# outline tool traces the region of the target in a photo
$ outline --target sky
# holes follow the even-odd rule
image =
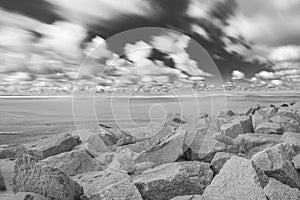
[[[70,92],[74,85],[82,87],[92,86],[96,84],[103,88],[110,89],[115,86],[130,87],[145,87],[152,88],[164,86],[173,87],[177,85],[188,85],[195,87],[207,81],[211,85],[220,80],[232,83],[247,83],[251,85],[270,85],[276,87],[297,85],[300,81],[300,0],[267,0],[263,2],[256,0],[121,0],[0,0],[0,91],[32,90],[41,92],[48,88],[58,91]],[[150,31],[141,38],[138,33],[129,32],[117,35],[125,31],[144,27],[157,27],[171,29],[175,31]],[[206,51],[218,68],[207,58]],[[107,70],[107,65],[113,61],[113,65]],[[200,49],[197,44],[204,48],[205,52]]]

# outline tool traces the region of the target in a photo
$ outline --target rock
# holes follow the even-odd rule
[[[32,143],[26,144],[25,146],[29,154],[40,159],[44,159],[48,157],[62,153],[70,150],[80,143],[79,136],[70,134],[71,133],[66,133],[62,134],[56,135],[41,139]]]
[[[183,124],[187,123],[187,119],[182,115],[178,113],[174,113],[176,114],[169,114],[167,117],[166,124],[170,126],[175,127],[177,128]]]
[[[58,168],[70,176],[74,176],[81,173],[92,171],[100,171],[105,169],[105,166],[101,165],[96,159],[91,157],[86,151],[87,150],[75,150],[77,151],[72,151],[59,154],[40,161],[39,162],[40,165],[44,166],[48,166],[54,168]]]
[[[171,136],[163,140],[162,141],[141,153],[140,156],[135,159],[135,163],[146,162],[152,162],[158,165],[162,164],[176,161],[182,154],[183,156],[183,147],[184,141],[186,134],[186,130],[179,130],[181,131],[177,131],[175,135],[171,135]]]
[[[240,134],[244,134],[243,129],[240,123],[238,122],[233,122],[229,123],[225,123],[221,128],[221,131],[224,135],[234,138],[238,136]]]
[[[106,153],[99,154],[98,157],[95,158],[99,164],[103,166],[108,166],[109,168],[109,166],[113,161],[114,160],[115,160],[118,154],[114,152],[104,152]]]
[[[21,192],[31,192],[39,194],[44,196],[52,200],[78,200],[83,193],[83,189],[80,185],[59,169],[40,165],[37,159],[29,155],[25,154],[18,158],[15,165],[14,172],[12,180],[12,189],[14,193]]]
[[[291,159],[295,152],[293,150],[290,145],[282,143],[280,143],[270,148],[256,154],[252,157],[252,161],[254,166],[265,173],[268,177],[274,178],[282,182],[283,183],[288,185],[293,188],[300,187],[300,180],[298,175],[297,172],[293,166],[291,162]]]
[[[0,148],[0,159],[15,159],[18,155],[19,154],[26,151],[26,148],[22,145],[1,145]]]
[[[252,121],[251,116],[239,116],[233,119],[232,119],[224,124],[221,128],[221,132],[230,137],[234,138],[241,134],[243,134],[253,132]]]
[[[269,200],[299,200],[300,198],[300,192],[298,189],[289,187],[289,186],[284,184],[279,181],[275,180],[277,179],[270,178],[268,185],[264,188],[264,191]]]
[[[87,141],[87,149],[92,155],[96,157],[100,154],[103,153],[112,151],[110,147],[106,145],[101,136],[102,135],[96,134],[98,135],[93,135],[89,136],[88,140]]]
[[[283,107],[279,109],[277,113],[277,115],[282,116],[288,117],[293,119],[297,121],[299,124],[300,122],[300,118],[299,111],[288,108]]]
[[[6,191],[7,188],[6,187],[4,178],[0,167],[0,191]]]
[[[120,164],[120,167],[119,165],[118,169],[123,170],[129,173],[134,173],[136,170],[136,168],[134,160],[137,155],[132,151],[128,149],[124,149],[118,154],[117,159],[117,160]]]
[[[131,178],[125,173],[110,169],[106,169],[108,170],[95,172],[90,172],[78,175],[74,179],[80,183],[83,187],[85,192],[81,199],[84,200],[129,200],[143,200],[139,192],[131,180]]]
[[[292,158],[292,162],[295,168],[299,173],[300,169],[300,154],[298,154]]]
[[[135,164],[136,170],[135,174],[136,173],[140,173],[149,169],[153,168],[155,165],[154,163],[150,162],[141,162],[143,163],[139,163]]]
[[[41,195],[35,193],[27,192],[18,192],[18,193],[14,195],[7,199],[5,200],[49,200],[49,199]]]
[[[281,138],[283,142],[290,144],[294,150],[298,152],[299,150],[300,152],[300,133],[288,132],[287,132],[283,134]]]
[[[148,170],[141,174],[137,175],[133,175],[133,180],[136,186],[145,200],[166,200],[181,195],[191,195],[202,194],[205,188],[211,181],[213,177],[213,172],[210,168],[209,164],[197,161],[191,161],[189,162],[181,162],[164,164],[156,167],[152,169]]]
[[[271,122],[263,122],[259,124],[258,124],[255,129],[255,132],[261,134],[281,134],[283,133],[283,129],[282,128],[279,124]]]
[[[248,109],[245,113],[246,116],[252,115],[258,110],[261,108],[259,104],[258,103],[255,107]]]
[[[178,196],[171,199],[172,200],[202,200],[202,196],[200,195],[186,195],[184,196]]]
[[[284,132],[298,132],[299,130],[299,123],[295,120],[289,117],[277,115],[269,119],[273,122],[279,124],[283,131]]]
[[[124,149],[129,149],[137,153],[140,153],[146,149],[147,145],[146,146],[145,142],[137,142],[137,143],[125,145],[123,146],[119,146],[116,148],[116,152],[120,152],[121,151]]]
[[[215,176],[210,185],[206,187],[202,196],[202,200],[211,200],[232,199],[241,200],[239,199],[248,200],[267,200],[263,191],[258,181],[258,177],[255,170],[252,166],[251,161],[241,157],[233,156],[226,162],[220,172]]]
[[[216,175],[217,174],[218,174],[221,169],[226,162],[227,161],[233,156],[235,155],[235,154],[224,152],[219,152],[217,153],[216,153],[212,161],[211,162],[212,168]]]
[[[264,108],[256,111],[252,116],[252,120],[253,128],[255,129],[258,124],[264,122],[268,122],[271,117],[275,116],[278,110],[278,108],[272,107],[267,107],[269,108]]]

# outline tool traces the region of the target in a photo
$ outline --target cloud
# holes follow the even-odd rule
[[[268,57],[271,61],[276,62],[293,61],[295,61],[300,60],[300,46],[290,45],[286,45],[288,46],[280,46],[276,48],[273,48],[269,54]]]
[[[232,73],[232,79],[235,80],[239,80],[244,79],[245,75],[245,73],[238,70],[234,70]]]
[[[272,85],[279,86],[277,85],[282,85],[283,83],[283,81],[281,80],[273,80],[270,82]]]
[[[278,77],[274,74],[276,73],[264,71],[262,71],[254,75],[257,77],[257,78],[265,80],[268,79],[274,79]]]
[[[58,21],[51,25],[44,24],[39,30],[39,31],[43,36],[40,41],[40,45],[46,48],[48,48],[60,55],[64,57],[66,61],[71,62],[80,62],[83,58],[83,54],[82,50],[80,46],[83,41],[87,35],[87,30],[78,24],[65,21]]]

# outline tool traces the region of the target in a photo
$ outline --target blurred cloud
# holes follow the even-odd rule
[[[238,70],[234,70],[232,74],[232,79],[235,80],[240,80],[244,78],[245,77],[245,73]]]
[[[278,76],[274,75],[276,74],[272,72],[262,71],[256,74],[256,76],[257,78],[265,80],[270,79],[274,79]]]

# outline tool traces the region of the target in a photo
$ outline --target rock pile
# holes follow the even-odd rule
[[[136,130],[139,137],[135,137],[124,131],[102,126],[103,132],[92,136],[84,143],[80,143],[79,138],[71,134],[63,134],[53,138],[47,138],[25,145],[17,159],[14,174],[12,181],[13,191],[19,195],[37,195],[40,199],[61,200],[96,200],[100,199],[109,200],[128,200],[224,200],[228,199],[257,200],[276,200],[281,199],[300,200],[300,114],[295,105],[283,104],[285,106],[256,106],[243,113],[238,113],[231,111],[223,112],[215,116],[202,115],[193,117],[184,117],[178,114],[169,115],[165,123],[152,124],[148,130]]]

